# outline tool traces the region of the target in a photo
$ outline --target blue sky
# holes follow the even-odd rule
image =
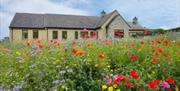
[[[114,10],[118,10],[118,11],[127,21],[131,21],[134,16],[137,16],[139,19],[139,23],[145,27],[152,28],[164,28],[166,29],[180,26],[180,0],[0,0],[0,40],[4,37],[9,35],[8,27],[13,17],[16,12],[39,13],[51,13],[66,14],[87,15],[99,15],[102,10],[104,10],[108,13],[113,11]]]

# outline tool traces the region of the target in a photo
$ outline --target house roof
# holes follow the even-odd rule
[[[57,28],[74,29],[80,29],[84,28],[91,29],[95,29],[99,28],[112,16],[114,12],[118,12],[116,10],[112,12],[104,15],[98,16],[88,16],[76,15],[72,15],[54,14],[42,14],[24,13],[16,13],[12,21],[11,22],[9,27],[12,28]],[[119,14],[122,18],[127,24],[130,28],[131,29],[145,29],[139,24],[134,24],[131,22],[126,22],[120,14]]]
[[[133,24],[133,22],[126,22],[130,25],[131,29],[144,29],[144,27],[143,27],[139,24]]]
[[[113,13],[114,12],[110,12],[112,13],[106,14],[103,16],[88,16],[72,15],[53,14],[39,14],[23,13],[16,13],[9,27],[12,28],[83,28],[85,27],[89,29],[95,29],[101,27],[106,21]]]

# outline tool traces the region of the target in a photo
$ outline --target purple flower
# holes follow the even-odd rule
[[[170,88],[170,85],[165,81],[163,81],[162,84],[164,88]]]

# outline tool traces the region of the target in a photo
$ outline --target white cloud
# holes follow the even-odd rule
[[[180,0],[117,0],[119,1],[115,4],[111,6],[111,8],[115,8],[121,12],[125,18],[129,20],[131,19],[135,16],[137,16],[138,17],[141,24],[147,27],[152,28],[164,27],[169,28],[180,26]]]
[[[0,0],[1,1],[0,5],[1,9],[0,16],[0,39],[1,39],[6,36],[8,36],[8,27],[12,18],[16,12],[20,12],[37,13],[52,13],[67,14],[84,15],[89,15],[90,13],[83,10],[70,7],[70,3],[72,7],[73,5],[72,1],[66,1],[66,5],[65,3],[59,3],[53,2],[49,0]],[[84,3],[87,3],[86,0],[80,0]]]

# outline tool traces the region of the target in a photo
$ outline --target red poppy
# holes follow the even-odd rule
[[[91,44],[86,44],[86,47],[89,47],[90,45]]]
[[[156,58],[152,58],[151,61],[155,63],[156,62],[159,60]]]
[[[98,57],[102,59],[104,58],[104,54],[99,54]]]
[[[77,54],[78,52],[78,50],[73,49],[72,52],[73,54]]]
[[[165,80],[170,84],[174,84],[174,79],[170,77]]]
[[[155,80],[152,81],[157,85],[160,85],[160,81],[155,79]]]
[[[91,38],[88,34],[86,37],[87,39]]]
[[[134,43],[130,44],[130,46],[136,46],[136,44],[132,44]]]
[[[97,32],[95,31],[93,31],[93,36],[96,36],[97,34]]]
[[[131,76],[135,79],[139,79],[140,77],[137,72],[138,71],[133,70],[128,74]]]
[[[142,40],[140,43],[140,44],[144,45],[145,44]]]
[[[131,56],[130,59],[134,61],[138,59],[137,56]]]
[[[153,89],[154,88],[159,85],[160,85],[160,81],[155,79],[156,80],[152,80],[154,81],[148,83],[148,86]]]
[[[125,82],[125,87],[128,88],[135,88],[135,85],[133,83],[129,82]]]
[[[162,53],[164,51],[161,49],[157,49],[153,52],[157,55],[158,55]]]
[[[38,48],[43,48],[43,45],[38,45]]]
[[[149,82],[148,85],[151,89],[155,88],[156,86],[157,85],[153,82]]]

